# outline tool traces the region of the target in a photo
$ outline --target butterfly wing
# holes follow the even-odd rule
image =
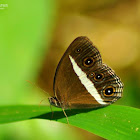
[[[122,89],[121,91],[122,85],[122,84],[120,80],[115,74],[107,65],[103,64],[102,65],[102,61],[100,53],[96,47],[93,44],[87,37],[78,37],[72,42],[64,54],[58,65],[55,76],[54,81],[54,90],[55,96],[59,102],[61,107],[66,108],[64,109],[71,108],[94,108],[108,105],[116,100],[121,97]],[[109,92],[113,92],[112,96]],[[106,96],[106,94],[108,95],[110,96]]]

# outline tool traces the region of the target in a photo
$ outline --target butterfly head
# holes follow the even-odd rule
[[[51,105],[55,106],[56,107],[60,107],[60,104],[57,98],[55,97],[49,97],[48,99]]]

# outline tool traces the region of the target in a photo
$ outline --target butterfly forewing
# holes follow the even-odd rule
[[[96,47],[93,44],[87,37],[78,37],[72,42],[64,54],[59,63],[56,72],[54,80],[54,90],[55,96],[59,102],[60,103],[60,107],[67,109],[68,108],[94,108],[108,105],[116,100],[121,97],[122,89],[122,84],[120,80],[110,68],[106,65],[102,64],[102,61],[100,53]]]

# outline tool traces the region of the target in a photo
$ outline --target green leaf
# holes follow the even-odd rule
[[[140,137],[140,110],[135,108],[125,106],[111,105],[110,106],[103,108],[98,109],[78,110],[66,110],[66,113],[68,117],[69,123],[69,124],[86,130],[90,132],[98,135],[107,139],[135,139],[139,139]],[[33,106],[28,105],[26,106],[6,106],[0,107],[0,124],[5,123],[18,121],[22,120],[33,119],[46,119],[60,122],[64,123],[68,123],[67,122],[66,118],[61,108],[57,108],[53,107],[53,119],[51,110],[49,106],[40,106],[40,107],[35,105]]]

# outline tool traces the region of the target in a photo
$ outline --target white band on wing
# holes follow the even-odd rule
[[[70,60],[72,64],[74,71],[80,80],[81,82],[89,93],[92,95],[99,104],[108,104],[104,102],[100,95],[95,87],[93,82],[89,79],[87,77],[86,73],[81,70],[81,68],[80,68],[72,57],[72,56],[69,55]]]

